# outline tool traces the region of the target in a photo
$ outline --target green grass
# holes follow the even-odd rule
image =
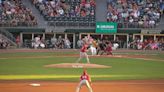
[[[6,53],[0,54],[0,80],[16,80],[21,79],[26,80],[24,79],[37,80],[53,80],[78,81],[79,79],[80,74],[82,73],[82,69],[72,68],[73,69],[67,68],[69,69],[55,68],[48,68],[42,67],[45,65],[63,63],[73,63],[76,61],[77,57],[55,57],[57,56],[71,54],[77,54],[77,52],[47,52],[43,53],[36,52],[34,53],[28,52],[24,53]],[[112,66],[112,68],[98,69],[88,69],[88,72],[91,76],[93,81],[106,80],[119,80],[140,79],[159,79],[164,78],[164,62],[160,61],[152,61],[135,59],[117,58],[104,58],[98,57],[100,58],[90,58],[91,63],[106,65]],[[156,55],[151,57],[160,59],[164,60],[163,59],[164,54],[158,54]],[[86,62],[85,59],[84,62]]]

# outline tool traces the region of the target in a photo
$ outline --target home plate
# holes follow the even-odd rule
[[[46,65],[43,67],[57,68],[111,68],[111,66],[102,65],[96,64],[92,64],[78,63],[59,63],[61,64],[56,64]]]
[[[28,85],[36,87],[42,86],[41,85],[37,83],[33,83]]]

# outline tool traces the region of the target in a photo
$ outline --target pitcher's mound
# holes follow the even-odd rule
[[[45,67],[56,68],[111,68],[111,66],[108,66],[96,64],[90,64],[76,63],[60,63],[62,64],[57,64],[45,65]]]

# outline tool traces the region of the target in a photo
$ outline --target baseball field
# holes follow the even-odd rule
[[[79,82],[79,78],[83,70],[83,65],[79,64],[75,64],[75,62],[79,56],[79,50],[49,50],[51,49],[43,50],[20,49],[18,50],[0,50],[0,92],[16,92],[20,91],[25,92],[75,92],[77,86]],[[87,64],[87,70],[90,75],[92,79],[92,86],[94,92],[164,92],[164,51],[151,51],[129,50],[117,50],[112,53],[115,55],[105,56],[107,55],[99,56],[89,56],[91,64]],[[85,86],[80,92],[86,92],[88,91]],[[40,86],[31,86],[30,83],[36,83]],[[84,58],[80,63],[86,64],[86,60]],[[106,67],[95,67],[98,65],[108,66]],[[93,64],[93,67],[89,66]],[[56,64],[59,67],[55,67]],[[47,66],[53,66],[51,67],[45,67]]]

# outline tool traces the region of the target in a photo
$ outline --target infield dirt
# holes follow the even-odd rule
[[[78,82],[66,82],[48,81],[1,81],[0,84],[0,92],[75,92],[76,88],[78,84]],[[131,80],[127,81],[116,81],[98,82],[93,82],[92,87],[94,92],[164,92],[164,80]],[[84,86],[83,86],[80,92],[89,92],[87,88]],[[41,85],[35,87],[30,85],[28,85],[32,83],[38,83]]]
[[[96,64],[90,64],[76,63],[59,63],[61,64],[56,64],[46,65],[43,67],[56,68],[111,68],[111,66],[102,65]]]

